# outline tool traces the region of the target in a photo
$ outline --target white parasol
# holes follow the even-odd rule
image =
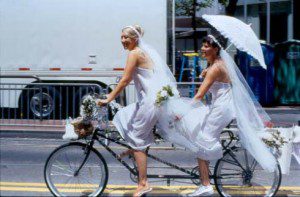
[[[241,21],[233,17],[221,15],[204,15],[201,17],[205,20],[217,30],[240,50],[244,51],[249,54],[254,58],[257,59],[261,66],[266,69],[266,65],[264,59],[263,53],[261,48],[260,43],[257,37],[253,31],[250,25],[248,25]]]

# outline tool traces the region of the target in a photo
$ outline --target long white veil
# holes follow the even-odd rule
[[[244,78],[234,61],[228,53],[222,48],[220,55],[223,60],[224,61],[228,71],[232,85],[232,94],[237,124],[239,131],[238,135],[239,135],[242,144],[252,155],[260,164],[263,168],[271,172],[275,171],[276,164],[276,160],[270,151],[258,136],[257,134],[260,132],[264,132],[264,123],[270,121],[270,118],[265,111],[257,101],[253,93]]]
[[[174,76],[165,62],[154,48],[145,42],[142,38],[143,37],[139,37],[139,47],[145,53],[149,56],[153,63],[153,75],[151,85],[151,91],[148,96],[155,100],[156,96],[156,94],[160,89],[161,91],[162,87],[168,85],[176,89],[176,80]]]

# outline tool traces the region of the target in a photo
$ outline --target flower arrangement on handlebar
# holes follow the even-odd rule
[[[101,124],[100,127],[102,128],[104,127],[99,118],[99,113],[103,115],[103,113],[107,113],[107,112],[106,108],[104,111],[103,107],[100,107],[97,105],[98,99],[102,99],[106,97],[105,95],[93,94],[91,94],[84,96],[80,107],[80,116],[77,118],[71,121],[71,123],[74,127],[74,131],[78,136],[79,138],[83,138],[88,136],[92,134],[95,129],[95,127],[93,123],[93,119],[98,121],[98,125]],[[110,106],[113,116],[122,106],[114,101],[113,101],[108,104]]]
[[[83,138],[88,136],[92,134],[94,130],[94,126],[92,122],[92,120],[96,117],[97,113],[97,108],[96,99],[95,95],[86,95],[88,96],[84,96],[80,107],[80,116],[72,121],[71,123],[74,127],[74,132],[80,137],[78,138]]]

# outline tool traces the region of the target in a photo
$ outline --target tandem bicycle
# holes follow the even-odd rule
[[[106,188],[109,177],[109,172],[106,160],[102,155],[95,147],[96,141],[106,150],[130,172],[130,176],[132,180],[137,181],[138,171],[134,161],[134,157],[130,156],[129,162],[117,154],[110,146],[111,142],[127,149],[131,149],[121,137],[116,135],[117,132],[102,124],[108,124],[107,110],[98,113],[96,120],[98,124],[91,135],[80,140],[70,142],[62,145],[55,149],[49,156],[46,161],[44,169],[44,178],[47,186],[54,196],[101,196]],[[263,169],[260,165],[245,149],[240,146],[238,138],[231,129],[228,128],[223,130],[222,135],[221,142],[223,149],[223,157],[216,162],[214,166],[210,166],[210,178],[216,189],[221,196],[274,196],[280,187],[281,179],[281,170],[278,163],[275,172],[269,172]],[[147,157],[152,159],[180,172],[182,174],[147,174],[148,179],[159,179],[174,180],[180,179],[191,180],[194,184],[199,184],[199,172],[197,167],[187,169],[158,157],[150,153],[149,149],[146,150]],[[105,107],[98,107],[99,109]]]

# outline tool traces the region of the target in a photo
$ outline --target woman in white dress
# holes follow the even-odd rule
[[[209,92],[212,94],[212,100],[210,106],[201,108],[205,111],[199,111],[202,109],[197,109],[198,113],[201,113],[199,121],[197,125],[193,130],[193,136],[194,134],[198,147],[204,147],[197,152],[199,169],[201,176],[200,178],[202,185],[194,192],[189,196],[209,195],[213,194],[213,189],[210,183],[209,177],[208,160],[214,160],[222,158],[222,147],[219,140],[221,132],[234,118],[234,113],[231,88],[231,83],[225,63],[219,56],[221,48],[213,41],[212,37],[208,36],[203,41],[201,52],[202,57],[206,59],[208,63],[208,66],[201,74],[204,80],[197,93],[194,97],[195,100],[202,100],[206,93]],[[197,111],[195,110],[185,118],[187,118]]]
[[[126,107],[121,109],[114,117],[113,122],[116,127],[122,136],[133,149],[133,153],[138,167],[139,175],[138,187],[133,196],[141,196],[142,194],[151,190],[147,181],[147,158],[144,151],[153,141],[153,136],[152,131],[157,119],[155,115],[155,111],[153,109],[154,105],[150,105],[146,102],[143,102],[143,98],[147,93],[149,77],[150,79],[152,76],[152,64],[150,60],[138,46],[138,36],[137,31],[141,36],[143,33],[142,29],[138,26],[126,27],[122,30],[121,37],[121,41],[124,49],[129,51],[128,57],[123,76],[116,87],[111,93],[107,95],[107,99],[98,101],[100,105],[106,104],[114,100],[125,87],[126,87],[133,79],[138,96],[138,102],[131,104]]]
[[[219,57],[220,47],[209,37],[205,37],[201,51],[202,57],[207,59],[208,65],[209,65],[201,74],[204,80],[197,93],[193,99],[183,98],[178,98],[172,99],[162,105],[158,123],[159,133],[164,139],[185,147],[192,151],[198,159],[199,169],[201,175],[200,180],[202,184],[191,196],[206,195],[210,195],[213,193],[213,189],[210,184],[208,166],[208,160],[213,160],[220,159],[223,154],[221,145],[219,139],[221,131],[231,122],[234,117],[233,105],[232,101],[231,82],[226,69],[224,61]],[[212,100],[210,105],[204,105],[201,101],[207,92],[212,93]],[[193,108],[189,107],[192,102],[199,105]],[[171,117],[173,113],[176,117],[167,119],[166,117]],[[183,112],[180,108],[186,108]],[[173,118],[173,124],[170,124]]]
[[[256,100],[253,94],[230,55],[223,49],[219,41],[213,36],[209,34],[204,40],[201,50],[202,56],[206,58],[209,66],[202,73],[204,80],[197,93],[193,99],[193,103],[201,104],[193,108],[188,107],[190,100],[181,98],[170,99],[161,106],[161,113],[159,113],[159,122],[160,134],[164,139],[185,147],[194,153],[198,159],[199,171],[201,175],[200,179],[201,185],[192,193],[188,196],[210,195],[214,193],[209,179],[208,160],[214,160],[219,159],[223,156],[220,140],[221,131],[235,118],[239,130],[238,134],[242,144],[260,164],[265,169],[269,171],[274,171],[276,164],[276,160],[265,145],[257,135],[258,132],[264,132],[265,123],[271,120]],[[212,100],[210,105],[205,105],[200,101],[208,91],[212,94]]]
[[[120,134],[132,149],[121,154],[120,156],[133,153],[138,169],[139,174],[138,179],[138,186],[133,196],[140,196],[152,190],[147,181],[147,159],[145,151],[154,141],[154,139],[152,131],[154,126],[157,122],[157,109],[154,104],[156,93],[163,85],[167,84],[171,80],[157,80],[157,73],[163,74],[164,72],[157,66],[158,62],[153,60],[153,56],[158,56],[157,52],[143,43],[141,37],[144,33],[140,26],[128,26],[122,29],[121,41],[125,49],[129,50],[126,66],[122,78],[116,87],[107,97],[107,99],[99,100],[98,104],[103,105],[108,103],[115,99],[122,90],[133,80],[137,94],[138,101],[125,107],[118,111],[113,120],[113,122]],[[147,52],[144,51],[147,47]]]

